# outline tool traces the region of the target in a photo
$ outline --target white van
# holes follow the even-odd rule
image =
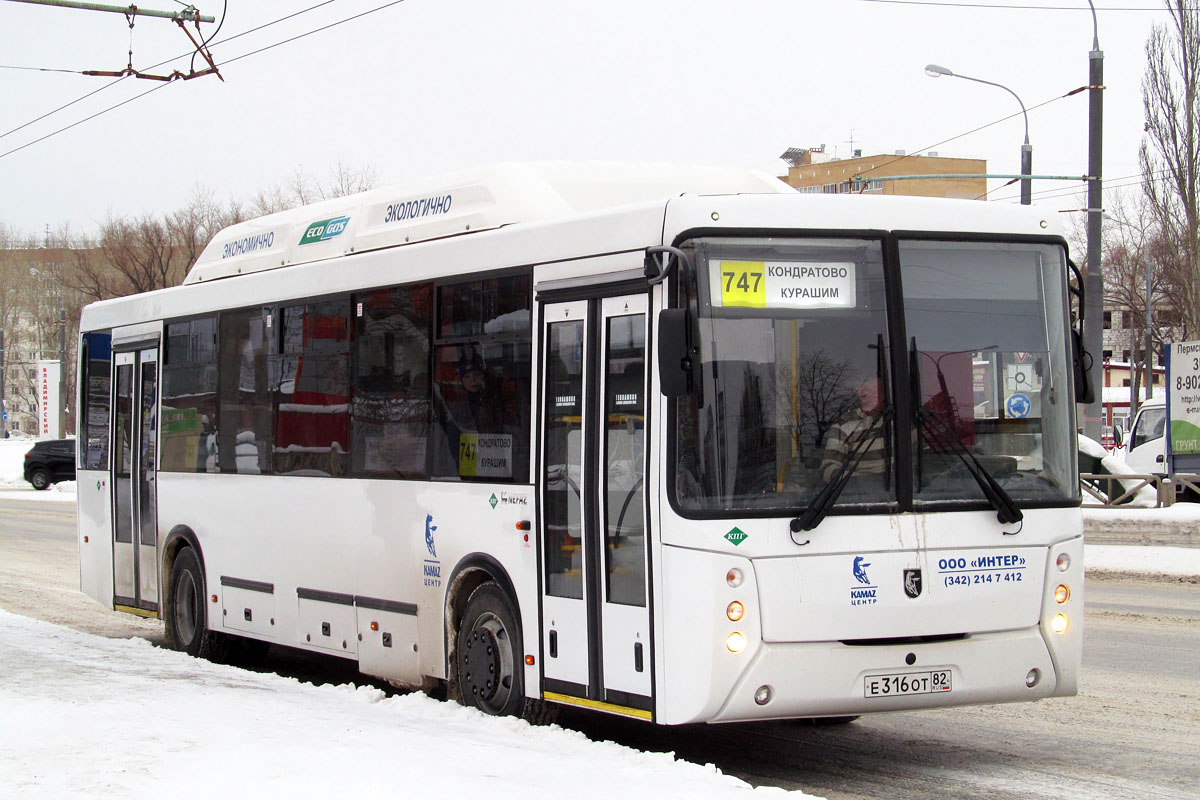
[[[1151,398],[1141,406],[1127,435],[1123,435],[1119,426],[1114,430],[1118,446],[1114,453],[1118,458],[1123,459],[1128,467],[1137,473],[1148,474],[1167,474],[1165,429],[1167,412],[1165,398]]]

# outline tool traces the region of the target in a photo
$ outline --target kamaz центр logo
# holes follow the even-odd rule
[[[336,237],[344,231],[350,221],[350,217],[344,216],[315,222],[309,225],[299,244],[304,245],[326,240]]]
[[[856,583],[850,587],[850,606],[857,606],[875,605],[878,601],[877,594],[878,587],[872,584],[865,569],[872,565],[861,556],[856,556],[853,561],[852,570]]]

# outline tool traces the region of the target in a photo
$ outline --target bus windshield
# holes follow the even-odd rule
[[[989,473],[1017,503],[1070,503],[1076,496],[1066,360],[1063,253],[1052,245],[899,240],[899,264],[887,264],[883,239],[771,239],[701,239],[691,243],[696,274],[681,296],[698,318],[700,357],[696,394],[676,401],[673,498],[682,513],[789,514],[807,508],[848,461],[854,463],[835,505],[877,511],[951,503],[986,503],[968,460]],[[903,309],[889,307],[888,281],[903,285]],[[894,413],[899,392],[906,398],[907,419]],[[907,458],[901,464],[896,449],[902,441]],[[899,496],[899,485],[912,486],[909,496]]]

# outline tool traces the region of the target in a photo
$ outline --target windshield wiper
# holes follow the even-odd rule
[[[820,524],[836,501],[872,444],[887,430],[887,424],[894,416],[893,408],[888,404],[863,433],[849,453],[846,461],[826,483],[808,508],[790,523],[790,528],[793,533],[812,530]],[[890,462],[885,467],[885,474],[890,474]]]
[[[954,431],[940,415],[927,409],[917,407],[916,412],[919,422],[930,442],[942,450],[953,452],[961,460],[980,487],[989,503],[997,513],[997,520],[1004,525],[1023,520],[1023,513],[1017,504],[962,441]]]

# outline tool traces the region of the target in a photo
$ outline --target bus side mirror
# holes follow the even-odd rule
[[[1076,398],[1076,402],[1082,404],[1089,404],[1095,402],[1095,394],[1090,376],[1090,370],[1092,363],[1092,356],[1083,348],[1083,335],[1081,331],[1074,329],[1071,330],[1072,364]]]
[[[1124,443],[1124,437],[1122,429],[1120,425],[1115,425],[1113,429],[1113,439],[1115,447],[1121,447]]]
[[[694,388],[694,366],[692,349],[690,345],[690,321],[687,309],[672,308],[660,311],[658,319],[658,357],[660,388],[662,394],[668,397],[679,397],[691,394]]]

